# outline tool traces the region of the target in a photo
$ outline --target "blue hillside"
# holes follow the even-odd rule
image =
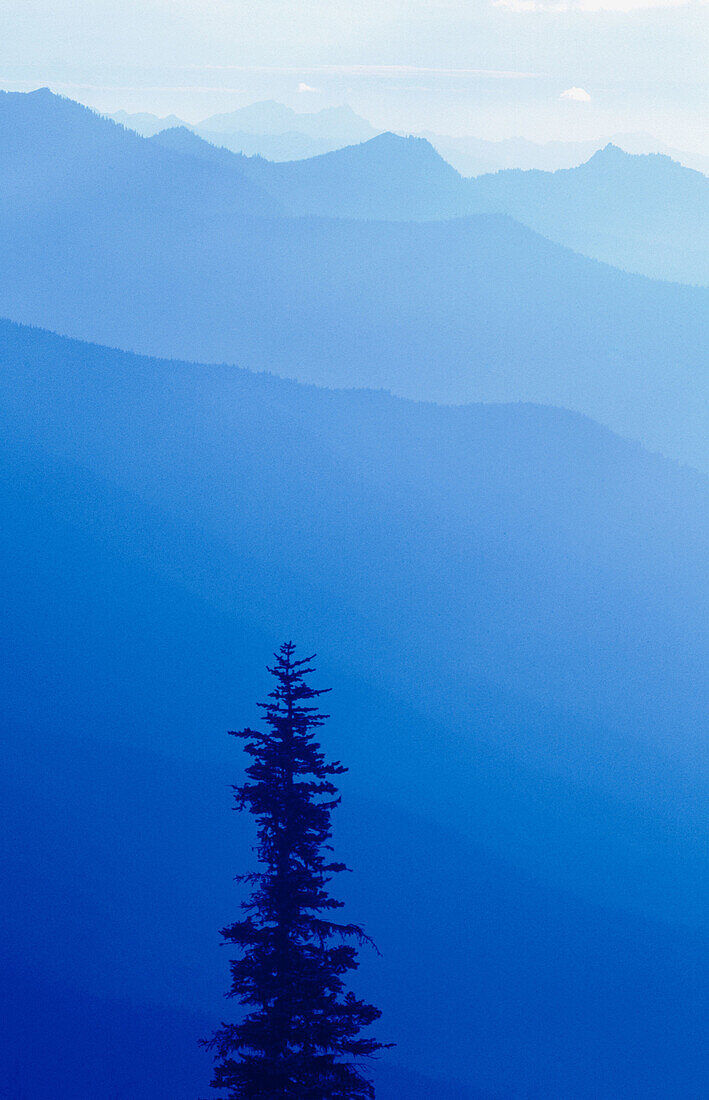
[[[524,404],[451,408],[411,403],[382,393],[327,391],[233,368],[146,359],[2,322],[0,330],[4,611],[1,706],[8,737],[3,774],[3,958],[28,959],[2,991],[12,1043],[0,1051],[5,1082],[40,1044],[54,1073],[48,1087],[36,1066],[34,1100],[90,1100],[102,1067],[133,1100],[193,1098],[205,1085],[204,1058],[187,1039],[223,1017],[226,958],[216,934],[239,900],[232,878],[249,860],[250,824],[229,811],[229,789],[244,765],[224,731],[254,721],[272,641],[288,635],[319,651],[319,680],[330,687],[327,746],[350,765],[336,822],[336,846],[356,872],[346,881],[348,911],[368,928],[383,955],[365,955],[357,979],[384,1011],[381,1032],[398,1043],[381,1074],[380,1096],[449,1096],[586,1100],[703,1095],[709,1077],[702,1037],[707,1008],[704,867],[706,844],[703,670],[706,664],[706,481],[574,413]],[[185,1086],[160,1075],[156,1043],[142,1043],[145,1032],[186,1037],[176,1060]],[[100,1001],[105,1030],[73,1025]],[[130,1082],[131,1057],[143,1082],[163,1082],[148,1093]]]
[[[0,199],[0,311],[15,320],[147,354],[233,363],[323,385],[383,387],[405,397],[454,403],[526,401],[568,407],[676,460],[707,469],[704,381],[708,348],[709,290],[656,282],[623,273],[570,252],[497,213],[449,221],[385,222],[283,216],[277,199],[234,166],[162,148],[65,100],[41,93],[0,97],[0,160],[7,185]]]

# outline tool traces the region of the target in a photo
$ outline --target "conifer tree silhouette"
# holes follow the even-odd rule
[[[263,707],[266,731],[246,729],[231,734],[243,739],[253,762],[247,769],[248,780],[234,789],[237,809],[247,808],[256,817],[258,842],[255,850],[262,870],[238,877],[252,887],[250,897],[241,904],[245,917],[221,930],[225,941],[239,949],[240,957],[231,962],[231,987],[227,995],[238,999],[245,1010],[240,1022],[223,1025],[205,1045],[216,1052],[213,1088],[226,1089],[229,1097],[256,1100],[363,1100],[374,1097],[374,1088],[363,1072],[362,1061],[386,1045],[359,1032],[380,1017],[380,1011],[345,989],[344,975],[357,968],[357,946],[368,939],[358,925],[334,923],[331,917],[343,904],[329,895],[330,879],[347,868],[332,857],[330,817],[340,800],[332,778],[348,770],[339,762],[328,763],[313,733],[328,717],[308,702],[325,693],[306,684],[312,658],[295,660],[293,643],[282,644],[271,669],[276,684]]]

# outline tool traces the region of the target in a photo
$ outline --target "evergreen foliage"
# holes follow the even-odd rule
[[[245,729],[231,734],[243,739],[253,762],[247,769],[247,782],[234,788],[237,808],[253,812],[257,822],[257,854],[262,870],[239,877],[254,888],[242,907],[245,917],[221,930],[225,941],[239,949],[240,958],[231,962],[232,983],[228,996],[238,998],[247,1011],[239,1023],[223,1025],[205,1045],[216,1051],[213,1088],[228,1089],[228,1097],[255,1100],[315,1100],[372,1098],[375,1090],[362,1071],[362,1060],[385,1046],[372,1038],[360,1036],[360,1030],[379,1018],[381,1012],[345,989],[344,975],[357,967],[357,945],[367,939],[360,926],[336,923],[331,916],[344,904],[329,895],[330,878],[347,868],[332,857],[330,816],[340,799],[332,778],[348,770],[339,762],[328,763],[313,733],[327,717],[309,702],[324,693],[306,684],[312,658],[295,660],[293,643],[283,644],[270,671],[277,682],[264,708],[266,732]]]

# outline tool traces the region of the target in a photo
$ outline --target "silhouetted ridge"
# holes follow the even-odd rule
[[[699,284],[709,284],[709,179],[699,172],[689,169],[663,154],[630,154],[610,143],[579,166],[554,172],[507,170],[466,181],[471,209],[503,211],[536,231],[579,252],[653,277]]]
[[[589,224],[617,251],[631,209],[649,232],[633,231],[634,248],[660,255],[653,233],[687,235],[700,242],[707,179],[679,168],[680,182],[672,187],[688,201],[669,206],[666,191],[610,171],[592,188],[582,170],[554,173],[506,173],[464,181],[422,142],[392,137],[303,162],[278,165],[198,145],[199,155],[186,155],[139,137],[73,104],[48,97],[50,124],[25,96],[6,94],[0,100],[0,150],[3,186],[0,192],[0,311],[15,319],[146,353],[235,362],[320,384],[380,386],[409,397],[452,402],[526,400],[573,408],[664,454],[705,468],[707,430],[701,396],[707,353],[707,291],[639,279],[573,254],[512,220],[512,215],[569,238]],[[486,212],[452,221],[441,217],[459,210],[462,199]]]
[[[628,153],[616,145],[609,142],[590,157],[586,163],[593,163],[607,165],[626,165],[632,161],[632,155]]]
[[[200,124],[202,129],[216,133],[227,132],[231,130],[247,130],[251,128],[265,132],[272,131],[274,127],[286,131],[293,128],[293,123],[297,116],[295,111],[274,100],[263,100],[229,112],[223,112],[205,118]]]
[[[653,277],[699,284],[709,284],[709,222],[705,214],[709,203],[709,179],[661,154],[633,155],[610,143],[577,167],[556,172],[508,170],[463,180],[425,138],[405,137],[388,132],[361,143],[305,160],[253,167],[253,177],[280,199],[284,207],[301,214],[368,219],[420,220],[449,218],[496,211],[505,213],[552,240],[591,257]]]
[[[386,131],[364,142],[359,148],[389,158],[394,156],[413,164],[420,162],[429,164],[433,163],[444,166],[448,172],[458,176],[457,172],[445,161],[426,138],[412,135],[400,135],[390,131]],[[337,152],[329,155],[337,156]]]
[[[701,181],[706,178],[703,174],[682,165],[668,155],[660,153],[631,154],[611,142],[596,152],[577,170],[572,169],[566,171],[579,171],[592,168],[598,171],[612,170],[626,172],[633,177],[644,173],[650,181],[656,176],[658,181],[664,177],[670,185],[672,180],[683,181],[693,180],[696,186],[700,188],[704,186]]]
[[[458,1079],[465,1090],[550,1098],[703,1097],[707,1078],[705,896],[707,759],[697,748],[706,717],[701,691],[706,668],[706,480],[642,450],[577,414],[529,405],[446,407],[404,401],[383,393],[321,390],[231,367],[149,360],[1,322],[0,327],[0,573],[3,579],[0,696],[4,729],[0,833],[13,839],[3,852],[0,1079],[13,1083],[18,1049],[28,1055],[17,1084],[52,1100],[85,1100],[118,1090],[135,1100],[201,1095],[190,1079],[177,1089],[160,1027],[178,1027],[177,1008],[223,1020],[224,956],[213,933],[232,911],[237,889],[224,869],[248,868],[251,837],[230,815],[221,732],[263,677],[261,662],[276,631],[304,623],[337,690],[328,695],[332,752],[351,766],[335,843],[357,873],[347,877],[347,919],[365,918],[382,954],[359,971],[397,1045],[395,1058],[415,1076]],[[95,1003],[129,999],[135,1008],[125,1039],[135,1053],[135,1083],[117,1030],[126,1015]],[[431,1100],[436,1086],[404,1080],[380,1095]],[[12,955],[43,976],[40,985],[5,964]],[[139,1005],[167,1005],[167,1024]],[[191,1074],[192,1046],[178,1061]]]
[[[185,125],[166,128],[150,138],[151,142],[182,151],[190,151],[208,144]]]
[[[280,164],[254,162],[250,169],[253,178],[266,187],[294,212],[299,214],[374,220],[406,218],[416,220],[464,214],[466,210],[461,177],[440,156],[426,139],[402,136],[387,132],[364,142],[304,160]]]
[[[365,140],[377,132],[368,122],[360,117],[348,106],[325,108],[315,112],[297,112],[273,100],[268,100],[251,104],[233,111],[212,116],[202,121],[197,128],[200,132],[227,135],[234,132],[249,132],[255,134],[283,135],[291,132],[300,133],[311,137],[347,143]]]
[[[150,137],[163,130],[170,128],[185,127],[190,128],[183,120],[174,115],[159,117],[150,113],[129,113],[125,111],[119,111],[105,116],[116,122],[139,133],[144,137]]]
[[[177,153],[202,159],[207,160],[228,172],[243,173],[248,167],[245,163],[247,158],[211,143],[184,126],[165,129],[160,131],[148,139],[151,143]]]
[[[101,225],[110,232],[128,217],[132,224],[131,237],[142,238],[141,222],[153,223],[157,217],[189,224],[210,215],[271,215],[281,211],[281,205],[257,184],[232,170],[227,176],[214,164],[185,159],[177,152],[148,140],[81,105],[43,89],[34,94],[0,92],[0,163],[3,173],[3,193],[0,202],[0,231],[14,219],[22,221],[34,215],[40,219],[39,231],[50,235],[58,225]]]

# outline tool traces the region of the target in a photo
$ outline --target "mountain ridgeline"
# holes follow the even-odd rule
[[[3,1079],[33,1083],[32,1097],[83,1100],[95,1095],[107,1065],[133,1099],[191,1097],[202,1088],[209,1069],[188,1043],[219,1023],[224,960],[213,933],[235,909],[231,868],[249,864],[250,833],[229,816],[229,780],[238,778],[223,732],[249,713],[272,637],[294,632],[319,647],[322,679],[331,685],[328,751],[349,763],[334,843],[354,873],[345,883],[347,909],[365,924],[383,955],[363,964],[359,975],[397,1046],[377,1078],[379,1100],[408,1096],[574,1097],[702,1095],[707,1078],[704,901],[706,758],[700,750],[706,658],[706,482],[573,413],[523,404],[450,408],[412,403],[381,393],[326,391],[229,367],[149,360],[4,323],[0,327],[4,608],[2,708],[9,739],[3,773],[3,835],[19,838],[2,854],[5,895],[2,954],[16,959],[3,992],[17,1040],[3,1050]],[[145,1030],[184,1037],[172,1076]],[[55,1004],[65,1022],[86,1020],[61,1044],[48,1009]],[[39,1040],[48,1060],[32,1059]]]
[[[424,138],[403,138],[387,132],[364,143],[302,161],[275,165],[261,158],[240,158],[238,167],[280,200],[285,208],[302,215],[401,220],[435,219],[494,213],[506,214],[544,236],[585,255],[650,277],[704,285],[709,283],[709,178],[660,155],[632,156],[612,144],[593,154],[586,163],[571,169],[553,172],[508,170],[464,180]],[[166,147],[177,146],[168,129],[152,139]],[[196,152],[197,137],[187,151]]]
[[[708,760],[706,750],[708,471],[706,394],[708,287],[705,264],[707,179],[661,156],[632,156],[610,146],[568,171],[506,171],[465,180],[423,139],[377,134],[347,109],[298,115],[270,102],[206,120],[199,134],[176,119],[107,119],[47,91],[0,94],[0,440],[4,628],[0,637],[0,712],[6,736],[0,798],[2,913],[0,945],[0,1079],[12,1100],[90,1100],[106,1093],[138,1100],[189,1100],[206,1092],[211,1059],[196,1043],[222,1022],[225,956],[216,936],[247,895],[231,876],[252,866],[253,829],[228,807],[245,765],[224,732],[258,725],[264,661],[284,637],[314,652],[327,695],[326,758],[347,763],[334,825],[333,850],[353,872],[337,884],[344,923],[361,923],[382,953],[361,952],[356,991],[383,1012],[375,1033],[397,1044],[370,1067],[378,1100],[671,1100],[709,1095],[706,881]],[[322,154],[284,164],[239,154],[241,135]],[[349,127],[350,146],[327,152]]]
[[[211,116],[192,127],[172,115],[162,118],[149,114],[129,114],[122,110],[108,117],[149,138],[171,127],[188,128],[208,141],[237,153],[259,154],[275,161],[298,159],[318,155],[347,145],[365,141],[377,134],[377,130],[347,107],[327,108],[314,112],[296,112],[275,101],[263,101],[229,112]]]
[[[285,161],[310,157],[368,140],[380,132],[346,106],[311,112],[296,112],[273,101],[262,101],[191,125],[173,115],[162,117],[147,113],[128,113],[122,110],[107,116],[148,138],[169,128],[186,127],[208,140],[238,153],[263,156],[270,160]],[[605,140],[535,142],[521,137],[492,140],[471,136],[452,136],[423,130],[415,135],[427,139],[441,155],[463,175],[469,177],[510,169],[536,169],[551,172],[580,165],[606,144],[611,143],[631,154],[661,153],[690,168],[709,175],[709,157],[669,146],[646,133],[619,133]]]
[[[30,94],[0,93],[0,158],[3,173],[2,224],[16,218],[17,228],[30,226],[50,239],[58,227],[93,223],[98,226],[120,217],[126,230],[132,224],[138,232],[141,219],[187,220],[196,208],[207,218],[211,213],[272,214],[281,210],[276,200],[244,177],[226,177],[202,160],[185,171],[182,159],[72,101],[53,96],[46,88]]]
[[[454,204],[462,180],[422,141],[407,142],[388,136],[300,165],[277,165],[235,157],[207,145],[195,156],[193,135],[147,141],[69,101],[43,93],[0,96],[0,153],[6,185],[0,200],[0,241],[6,261],[0,273],[0,311],[15,320],[147,354],[230,362],[323,385],[381,387],[410,398],[448,402],[521,400],[571,408],[676,460],[707,469],[706,422],[701,396],[706,357],[709,290],[647,280],[598,263],[549,241],[500,212],[444,220],[376,221],[363,216],[374,200],[392,207],[409,193],[429,218],[433,193]],[[307,202],[327,201],[333,215],[334,180],[349,180],[342,217],[304,216]],[[410,149],[419,168],[410,173]]]

